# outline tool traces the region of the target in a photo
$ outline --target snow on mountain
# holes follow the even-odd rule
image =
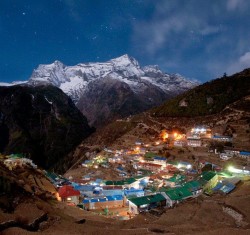
[[[55,61],[54,63],[47,65],[39,65],[37,69],[34,70],[31,77],[30,82],[34,84],[43,82],[46,83],[50,83],[58,87],[60,87],[61,84],[66,82],[70,80],[69,79],[65,74],[65,70],[64,72],[65,66],[65,65],[59,61]]]
[[[82,95],[88,88],[88,84],[93,81],[107,77],[119,80],[129,85],[134,92],[140,92],[149,83],[152,85],[156,86],[165,92],[176,93],[180,93],[197,85],[199,83],[188,80],[177,74],[167,74],[161,71],[158,66],[146,66],[141,68],[137,60],[127,55],[122,56],[103,63],[81,63],[74,66],[66,66],[62,63],[58,61],[48,65],[39,65],[37,69],[34,70],[28,83],[34,85],[44,83],[50,83],[60,88],[73,99],[76,104]]]
[[[0,86],[7,86],[22,85],[27,84],[28,81],[15,81],[11,83],[0,82]]]

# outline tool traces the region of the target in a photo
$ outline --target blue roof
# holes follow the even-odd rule
[[[114,201],[119,200],[123,200],[123,196],[121,195],[116,195],[112,196],[107,196],[108,201]]]
[[[100,183],[104,180],[100,179],[96,179],[95,181],[96,183]]]
[[[88,203],[92,200],[86,199],[85,199],[81,202],[86,203]]]
[[[243,155],[250,156],[250,152],[246,151],[240,151],[240,154]]]
[[[233,137],[229,136],[224,136],[214,135],[213,138],[230,138],[231,139]]]
[[[124,195],[124,191],[119,189],[115,189],[113,190],[104,190],[102,191],[103,195],[108,196],[120,195]]]
[[[100,202],[104,202],[107,201],[107,198],[100,198],[99,200]]]
[[[74,188],[79,186],[79,184],[74,182],[71,182],[71,184]]]
[[[136,193],[140,193],[143,192],[144,194],[144,190],[142,189],[128,189],[130,190],[125,190],[125,195]]]
[[[225,185],[219,190],[227,194],[228,193],[232,191],[235,187],[236,186],[230,183],[229,183]]]
[[[164,157],[159,156],[155,156],[154,158],[155,160],[159,160],[166,161],[166,158]]]
[[[220,183],[216,183],[218,184],[212,189],[213,191],[217,191],[221,189],[223,185],[223,184],[219,182]]]
[[[104,202],[108,200],[108,199],[104,197],[102,198],[86,198],[82,201],[84,204],[87,203],[100,202]]]
[[[90,202],[96,202],[100,201],[96,198],[94,198],[90,200],[92,201]]]
[[[79,191],[93,191],[95,187],[96,187],[98,186],[88,185],[80,185],[76,186],[73,188]]]
[[[93,198],[86,198],[81,202],[86,203],[101,202],[110,201],[114,201],[123,200],[123,196],[121,195],[116,195],[112,196],[103,197]]]
[[[120,166],[118,167],[117,168],[117,169],[123,171],[124,169],[124,168]]]

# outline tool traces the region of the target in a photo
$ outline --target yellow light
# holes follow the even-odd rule
[[[163,130],[160,135],[160,136],[163,140],[164,142],[168,137],[168,132],[167,134],[166,130]]]
[[[233,172],[235,171],[235,168],[233,166],[229,166],[228,169],[228,171]]]
[[[174,136],[174,137],[178,137],[176,136],[178,135],[175,131]]]

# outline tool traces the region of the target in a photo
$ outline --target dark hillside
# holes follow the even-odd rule
[[[29,86],[15,86],[11,87],[0,87],[0,152],[8,154],[13,153],[21,153],[33,159],[35,163],[44,168],[54,168],[56,164],[60,170],[59,162],[85,138],[89,136],[94,131],[88,125],[87,120],[75,106],[71,100],[58,88],[51,86],[27,87]]]
[[[194,88],[185,93],[174,98],[160,106],[152,110],[153,115],[157,117],[171,116],[174,117],[190,117],[208,115],[217,113],[221,111],[228,105],[250,94],[250,69],[246,69],[246,70],[228,77],[224,76],[221,78],[216,79]]]

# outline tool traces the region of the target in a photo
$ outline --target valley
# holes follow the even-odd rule
[[[250,235],[250,39],[249,1],[239,0],[208,1],[192,0],[115,0],[96,1],[90,0],[51,0],[35,1],[26,0],[22,1],[0,1],[0,202],[0,235],[154,235],[158,234],[175,235]]]
[[[3,234],[105,234],[109,233],[128,234],[216,234],[221,233],[240,234],[248,234],[250,227],[250,211],[246,205],[249,203],[250,171],[249,161],[250,147],[249,69],[226,79],[222,78],[197,87],[166,102],[160,106],[135,115],[127,115],[99,128],[95,131],[87,124],[86,119],[63,93],[48,85],[2,88],[1,119],[2,130],[9,130],[11,142],[2,136],[1,145],[5,151],[0,160],[0,186],[4,193],[0,194],[0,229]],[[23,136],[16,136],[16,130],[30,130],[19,120],[32,120],[32,124],[40,128],[47,123],[44,119],[55,125],[55,130],[68,130],[66,139],[62,138],[65,134],[60,135],[56,134],[51,135],[66,143],[74,137],[76,142],[61,155],[61,150],[65,149],[60,141],[60,148],[55,148],[59,157],[46,165],[41,164],[37,154],[11,154],[6,147],[6,143],[14,143],[19,148],[27,145],[19,145],[18,138],[22,141]],[[222,108],[217,106],[218,101],[213,97],[220,97],[223,89],[213,90],[214,87],[229,87],[238,82],[240,78],[245,85],[244,90],[233,97],[223,95],[226,102]],[[15,107],[8,104],[14,101],[19,104],[27,100],[25,116],[15,116]],[[202,115],[195,113],[190,117],[190,94],[200,108]],[[214,112],[206,113],[206,108],[212,108],[211,103],[204,99],[204,95],[213,99]],[[27,136],[32,139],[38,135],[33,129]],[[51,140],[49,131],[39,137]],[[175,103],[175,116],[168,113]],[[76,137],[77,131],[85,129],[80,138]],[[22,214],[22,210],[29,211],[29,215]],[[183,100],[189,100],[183,107]],[[36,119],[39,112],[43,115]],[[71,130],[73,136],[68,138]],[[206,91],[208,85],[211,91]],[[19,90],[23,91],[20,97]]]

